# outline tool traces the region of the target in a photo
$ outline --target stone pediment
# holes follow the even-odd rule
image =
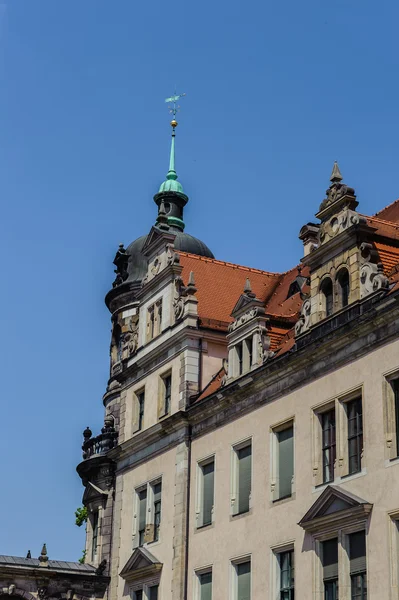
[[[242,294],[239,298],[237,302],[232,311],[231,316],[236,317],[251,308],[260,307],[264,308],[263,307],[263,303],[257,298],[251,297],[246,294]]]
[[[120,576],[126,581],[131,581],[155,574],[162,569],[163,564],[146,549],[142,547],[138,547],[134,551],[124,567],[120,573]]]
[[[359,523],[366,521],[372,509],[372,504],[343,489],[336,486],[329,485],[315,502],[298,524],[307,531],[316,532],[338,528],[340,524],[345,525],[349,525],[353,522]]]
[[[144,244],[142,251],[143,254],[147,256],[155,253],[160,245],[164,246],[168,243],[173,243],[176,236],[172,233],[169,233],[161,230],[155,226],[153,226],[150,231]]]

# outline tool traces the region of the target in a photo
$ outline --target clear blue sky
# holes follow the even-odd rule
[[[120,240],[126,244],[149,230],[157,213],[152,198],[167,170],[169,143],[169,116],[163,100],[176,88],[188,94],[182,102],[177,142],[177,170],[190,200],[185,216],[188,231],[204,240],[218,258],[273,271],[285,270],[298,263],[302,249],[297,237],[301,225],[312,219],[327,188],[333,161],[338,160],[346,182],[356,188],[362,212],[372,214],[399,196],[398,35],[399,4],[392,0],[225,1],[44,0],[0,0],[0,189],[2,208],[0,227],[2,292],[0,296],[2,425],[0,439],[2,492],[0,496],[0,553],[37,556],[46,540],[50,557],[77,560],[83,547],[83,532],[74,526],[74,510],[80,503],[83,489],[74,468],[80,459],[81,432],[88,424],[97,433],[103,417],[102,398],[107,381],[110,320],[102,299],[113,281],[113,257]]]

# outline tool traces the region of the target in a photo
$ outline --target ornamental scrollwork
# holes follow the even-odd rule
[[[259,311],[257,306],[256,307],[249,310],[242,315],[232,323],[230,324],[228,328],[229,332],[233,332],[234,331],[251,320],[257,316]]]
[[[311,309],[311,302],[310,298],[304,299],[301,309],[299,318],[295,325],[295,335],[299,335],[305,332],[309,329],[310,325]]]

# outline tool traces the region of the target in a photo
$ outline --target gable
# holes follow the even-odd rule
[[[120,573],[120,576],[126,581],[131,581],[157,573],[162,569],[162,563],[146,549],[139,547],[134,550],[134,551]]]
[[[168,243],[173,243],[176,236],[174,234],[163,231],[159,229],[155,226],[153,226],[150,231],[147,237],[142,249],[142,253],[145,255],[151,254],[161,243],[164,247]]]

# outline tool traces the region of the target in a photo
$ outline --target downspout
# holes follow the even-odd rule
[[[188,573],[189,551],[189,535],[190,513],[190,500],[191,478],[191,459],[192,429],[190,423],[188,426],[188,458],[187,481],[187,489],[186,494],[187,502],[186,525],[185,538],[186,550],[185,554],[184,575],[184,592],[183,596],[184,600],[188,600]]]
[[[200,394],[202,390],[202,379],[203,359],[203,353],[202,349],[203,347],[202,338],[199,338],[199,343],[198,347],[199,351],[199,356],[198,377],[198,394]]]

